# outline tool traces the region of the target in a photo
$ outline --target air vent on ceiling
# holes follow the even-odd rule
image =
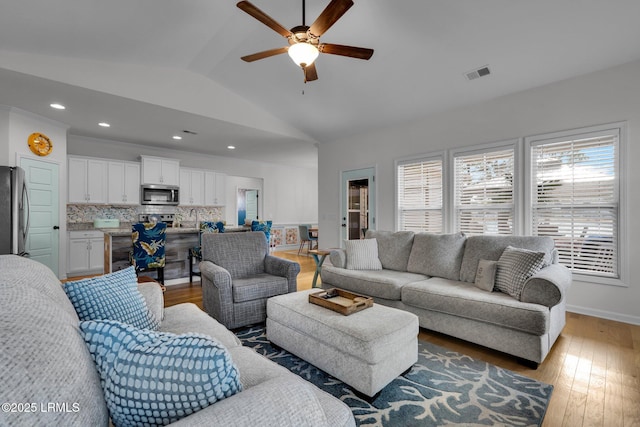
[[[491,72],[487,65],[482,67],[465,73],[466,78],[469,80],[475,80],[475,79],[489,75]]]
[[[197,135],[197,133],[189,130],[184,130],[181,132],[192,135]]]

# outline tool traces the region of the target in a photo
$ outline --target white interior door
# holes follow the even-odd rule
[[[30,208],[29,230],[25,250],[29,253],[29,257],[46,265],[59,277],[59,186],[59,168],[57,164],[21,157],[19,166],[25,170],[25,179],[28,189]]]
[[[341,196],[341,235],[343,240],[355,240],[364,238],[364,233],[368,228],[375,229],[376,225],[375,199],[376,195],[375,178],[375,168],[368,168],[342,172]]]

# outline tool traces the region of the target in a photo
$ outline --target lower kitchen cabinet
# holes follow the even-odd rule
[[[82,275],[95,274],[103,273],[104,263],[104,234],[99,231],[88,230],[90,231],[70,231],[68,242],[68,260],[67,277]]]

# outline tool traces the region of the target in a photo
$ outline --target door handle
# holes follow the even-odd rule
[[[346,228],[346,224],[342,223],[344,224],[341,224],[341,226]]]
[[[55,225],[53,227],[54,230],[58,230],[59,228],[59,226]]]

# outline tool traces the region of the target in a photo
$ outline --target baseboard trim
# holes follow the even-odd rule
[[[632,316],[608,311],[576,306],[571,305],[567,305],[566,310],[570,312],[611,320],[617,321],[630,324],[636,325],[640,325],[640,316]]]

